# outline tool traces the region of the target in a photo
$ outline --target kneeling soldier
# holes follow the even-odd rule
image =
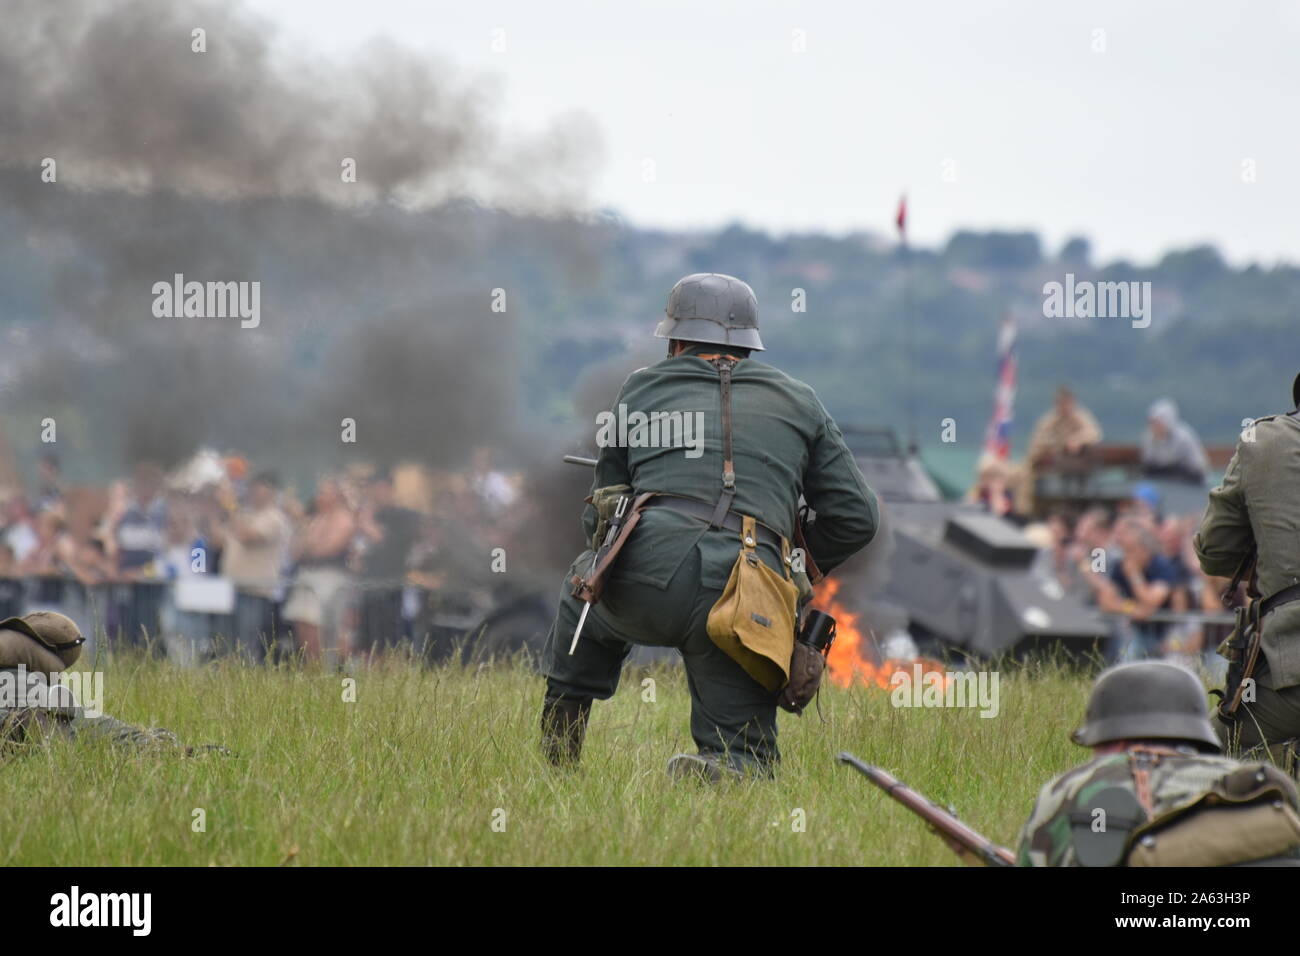
[[[592,700],[611,697],[632,644],[676,647],[684,658],[692,705],[691,732],[700,753],[674,756],[669,773],[715,780],[741,772],[770,773],[776,760],[776,706],[798,712],[806,702],[809,667],[813,655],[795,640],[799,570],[828,572],[870,542],[878,524],[878,505],[834,422],[810,387],[749,356],[761,348],[754,292],[733,276],[702,274],[685,277],[673,289],[656,335],[669,340],[668,358],[629,376],[612,408],[669,423],[699,422],[690,447],[634,439],[602,447],[584,523],[592,547],[577,558],[566,579],[542,661],[547,683],[542,719],[543,749],[554,764],[577,761]],[[800,494],[817,515],[810,523],[797,519]]]

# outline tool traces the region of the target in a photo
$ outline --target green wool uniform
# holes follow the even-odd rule
[[[1209,807],[1260,799],[1264,785],[1278,788],[1268,794],[1296,809],[1295,793],[1275,769],[1257,764],[1245,764],[1188,746],[1147,750],[1140,746],[1098,757],[1055,778],[1043,787],[1021,834],[1016,862],[1022,866],[1080,866],[1080,842],[1097,839],[1098,806],[1109,809],[1109,824],[1119,840],[1116,865],[1124,865],[1126,846],[1139,845],[1147,832],[1153,847],[1163,839],[1159,828],[1200,813],[1241,811],[1209,811]],[[1125,793],[1136,812],[1127,819],[1115,809],[1115,790]],[[1190,865],[1222,865],[1208,839],[1204,843],[1205,859],[1183,861]],[[1300,865],[1300,854],[1293,848],[1276,854],[1271,849],[1262,851],[1289,865]],[[1216,818],[1201,817],[1206,836],[1226,831]],[[1257,861],[1256,852],[1246,850],[1240,863]]]
[[[46,674],[13,667],[0,668],[0,748],[7,749],[19,745],[36,743],[52,739],[103,739],[113,743],[139,747],[180,745],[177,736],[168,730],[139,728],[104,714],[89,715],[67,687],[57,684],[51,685]]]
[[[570,595],[570,576],[587,574],[594,554],[589,549],[578,557],[566,578],[542,660],[549,696],[571,699],[607,699],[616,691],[623,662],[633,644],[678,648],[684,659],[692,702],[691,733],[701,753],[716,757],[734,768],[766,770],[777,760],[776,695],[766,690],[711,641],[706,632],[706,617],[726,584],[741,547],[737,531],[711,528],[708,521],[664,507],[646,509],[615,563],[600,602],[590,609],[575,654],[567,653],[584,602]],[[824,573],[872,541],[878,525],[878,507],[839,430],[810,387],[753,358],[743,358],[732,371],[733,457],[737,488],[731,511],[752,517],[793,543],[796,508],[801,493],[817,515],[805,533],[808,553]],[[599,455],[593,488],[629,484],[635,493],[658,492],[714,505],[722,488],[722,427],[719,372],[700,355],[743,355],[742,349],[721,345],[698,345],[630,375],[612,408],[613,415],[651,412],[703,414],[702,455],[683,447],[640,447],[638,434],[629,433],[626,446],[605,444]],[[759,557],[776,571],[784,568],[777,545],[759,538]],[[582,518],[589,537],[594,533],[598,515],[590,505]]]
[[[1210,493],[1207,509],[1194,542],[1200,565],[1207,574],[1230,578],[1254,544],[1258,549],[1258,591],[1265,598],[1300,582],[1300,417],[1295,413],[1261,418],[1253,424],[1253,441],[1243,436],[1227,468],[1221,485]],[[1300,600],[1279,605],[1262,619],[1261,657],[1255,673],[1256,701],[1244,701],[1238,712],[1239,745],[1244,750],[1263,744],[1269,747],[1300,736]],[[1220,721],[1220,733],[1226,743],[1233,734],[1233,727]]]

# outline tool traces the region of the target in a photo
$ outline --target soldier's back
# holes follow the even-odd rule
[[[802,494],[818,513],[817,528],[808,540],[814,557],[825,572],[870,541],[878,521],[876,500],[843,441],[842,435],[811,387],[752,357],[737,362],[732,373],[732,456],[736,481],[731,511],[754,518],[788,542],[793,542],[795,515]],[[699,346],[631,374],[613,406],[613,425],[640,413],[641,440],[628,431],[614,455],[602,455],[596,485],[628,483],[639,493],[653,492],[686,498],[712,506],[722,492],[723,440],[719,369],[702,357],[727,351],[714,346]],[[735,531],[709,530],[706,522],[669,509],[649,509],[612,576],[664,587],[692,548],[700,548],[702,585],[719,588],[725,584],[740,545]],[[759,554],[771,567],[780,571],[782,556],[774,543],[760,537]],[[674,441],[689,421],[690,443]]]
[[[732,375],[733,460],[738,483],[732,509],[752,516],[788,538],[812,447],[827,417],[811,387],[754,358],[745,358],[736,365]],[[633,373],[627,380],[617,402],[631,412],[689,416],[695,448],[668,444],[661,433],[657,446],[629,446],[626,453],[633,486],[639,491],[654,491],[713,501],[720,491],[723,465],[720,377],[716,368],[698,355],[719,351],[700,347]]]
[[[1210,492],[1206,511],[1194,543],[1202,568],[1208,574],[1231,577],[1254,546],[1257,554],[1257,590],[1266,600],[1300,583],[1300,447],[1300,417],[1295,413],[1260,418],[1246,429],[1220,485]],[[1279,600],[1263,621],[1262,655],[1267,666],[1254,675],[1262,686],[1281,689],[1300,685],[1300,600]]]
[[[1300,417],[1291,414],[1271,416],[1257,421],[1254,426],[1254,442],[1241,442],[1238,453],[1243,460],[1244,497],[1253,533],[1259,549],[1259,591],[1266,596],[1300,581],[1300,427]]]
[[[1300,817],[1294,784],[1272,765],[1242,762],[1192,749],[1137,746],[1098,757],[1055,778],[1043,787],[1021,837],[1017,863],[1026,866],[1158,866],[1181,865],[1221,866],[1285,860],[1290,865],[1300,865]]]

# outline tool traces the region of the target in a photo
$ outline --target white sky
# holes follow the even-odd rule
[[[1300,0],[931,2],[755,2],[659,0],[481,0],[457,3],[409,0],[249,0],[250,6],[283,26],[283,41],[335,55],[381,33],[499,83],[504,125],[535,131],[559,114],[582,111],[604,132],[605,156],[591,198],[643,226],[710,227],[737,220],[770,230],[890,231],[899,193],[908,192],[913,242],[938,244],[957,228],[1024,228],[1039,231],[1051,250],[1072,233],[1089,236],[1097,257],[1149,261],[1171,247],[1212,240],[1233,262],[1300,260]],[[806,53],[791,52],[794,30],[806,31]],[[1243,183],[1244,160],[1255,161],[1256,182]],[[642,181],[645,159],[655,162],[656,181]],[[504,30],[505,52],[491,49],[496,28]],[[1096,30],[1104,31],[1105,52],[1093,52]]]

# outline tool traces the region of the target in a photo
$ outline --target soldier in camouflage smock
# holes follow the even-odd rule
[[[1236,762],[1221,756],[1219,739],[1209,721],[1204,688],[1192,673],[1168,662],[1146,661],[1112,667],[1098,678],[1089,701],[1085,725],[1072,736],[1075,742],[1093,749],[1095,758],[1044,785],[1021,835],[1017,861],[1021,866],[1200,866],[1271,865],[1300,866],[1300,820],[1296,790],[1289,778],[1270,764]]]
[[[168,730],[139,728],[104,714],[88,713],[69,688],[58,681],[61,674],[78,660],[84,640],[75,622],[61,614],[39,610],[23,617],[0,620],[0,753],[51,739],[101,739],[137,747],[179,747],[177,736]]]

